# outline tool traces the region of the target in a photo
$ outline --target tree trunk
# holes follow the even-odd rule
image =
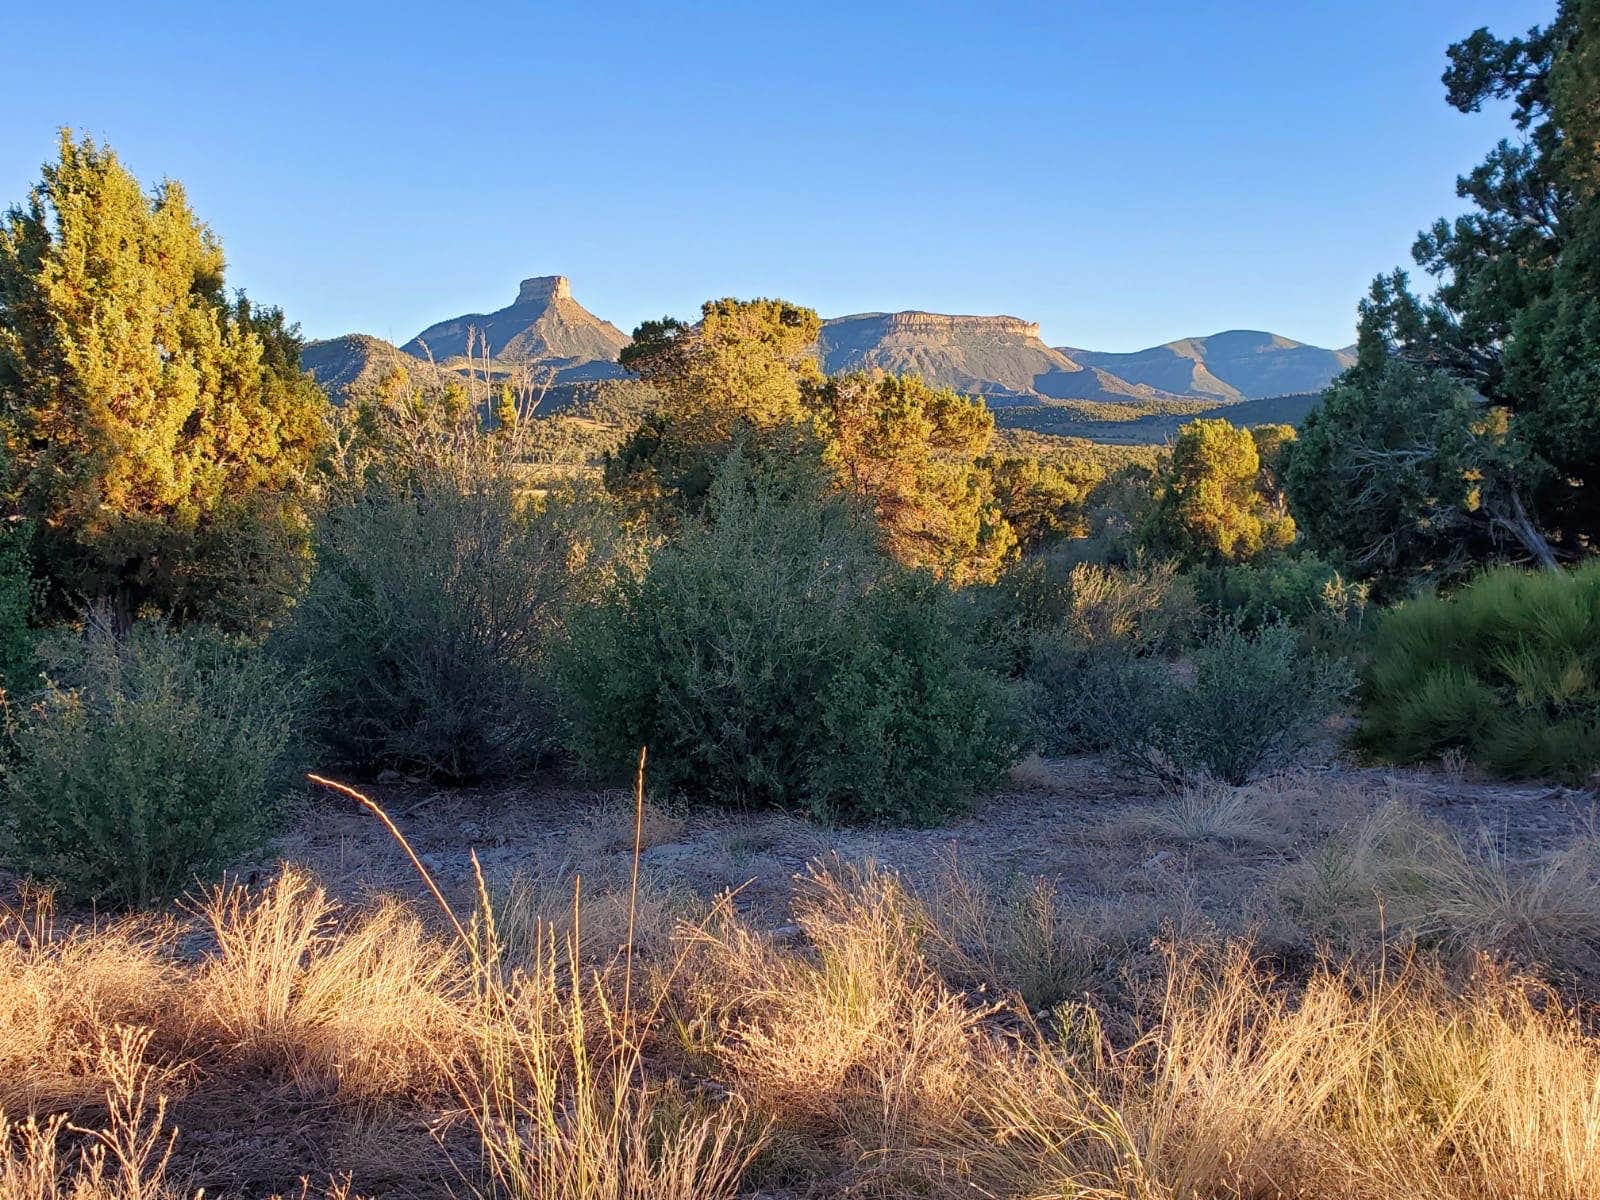
[[[1529,515],[1518,492],[1514,488],[1510,490],[1512,514],[1509,518],[1503,515],[1496,515],[1496,521],[1509,531],[1540,565],[1550,571],[1560,571],[1560,565],[1549,543]]]

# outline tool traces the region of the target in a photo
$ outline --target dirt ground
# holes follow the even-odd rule
[[[1489,842],[1509,862],[1540,859],[1600,830],[1600,793],[1590,789],[1484,781],[1444,770],[1359,768],[1333,762],[1268,778],[1237,793],[1238,804],[1211,812],[1232,788],[1183,799],[1128,779],[1097,758],[1082,757],[1024,762],[1004,789],[979,801],[962,818],[928,829],[823,827],[803,818],[773,812],[683,811],[650,803],[646,816],[641,874],[657,892],[709,899],[731,889],[738,909],[781,928],[787,920],[787,898],[812,861],[872,862],[899,872],[915,886],[957,866],[991,884],[1043,879],[1068,906],[1130,900],[1142,902],[1148,920],[1202,920],[1230,933],[1251,923],[1257,898],[1279,870],[1313,844],[1397,796],[1468,842]],[[493,892],[520,881],[549,889],[570,888],[575,874],[600,888],[613,886],[629,872],[633,834],[632,796],[623,791],[596,790],[553,776],[539,785],[505,790],[442,790],[400,778],[361,785],[398,825],[453,902],[471,910],[474,854]],[[240,865],[238,875],[266,874],[278,859],[309,866],[337,893],[354,901],[379,892],[426,898],[412,863],[372,816],[351,802],[325,794],[307,797],[298,819],[256,862]]]

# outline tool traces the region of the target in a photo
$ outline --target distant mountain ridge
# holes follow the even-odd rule
[[[1125,380],[1188,397],[1235,401],[1320,391],[1337,375],[1355,362],[1354,347],[1329,351],[1264,331],[1232,330],[1205,337],[1187,338],[1132,353],[1099,352],[1062,347],[1059,352],[1085,366],[1101,368]]]
[[[911,310],[853,314],[824,320],[817,344],[817,357],[828,374],[859,369],[918,375],[933,384],[980,396],[996,407],[1085,401],[1160,406],[1199,400],[1223,406],[1278,396],[1318,393],[1354,360],[1353,348],[1330,351],[1264,331],[1237,330],[1180,340],[1128,354],[1044,344],[1037,324],[1012,316],[955,315]],[[524,278],[511,305],[488,313],[461,315],[433,324],[400,347],[359,333],[307,345],[302,365],[339,397],[376,379],[400,362],[414,375],[457,377],[489,361],[492,369],[531,369],[555,387],[579,386],[628,377],[616,358],[630,340],[621,330],[578,304],[564,275]]]
[[[1076,361],[1040,340],[1038,325],[1011,316],[968,316],[907,311],[892,313],[866,313],[824,320],[817,346],[822,365],[829,374],[861,369],[920,375],[928,382],[1002,403],[1030,402],[1039,398],[1106,400],[1159,399],[1165,395],[1158,389],[1131,383]]]
[[[362,334],[348,335],[306,343],[301,354],[301,368],[312,375],[320,385],[336,396],[341,397],[355,390],[371,389],[396,367],[403,369],[413,381],[430,385],[442,383],[452,376],[450,372],[405,352],[384,339]]]

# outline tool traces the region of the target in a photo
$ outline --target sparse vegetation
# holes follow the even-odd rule
[[[1593,1082],[1600,1056],[1593,1034],[1535,975],[1469,962],[1471,949],[1508,950],[1532,972],[1592,940],[1600,879],[1551,862],[1548,870],[1486,864],[1388,805],[1337,852],[1363,861],[1360,880],[1317,885],[1343,915],[1348,952],[1388,957],[1381,971],[1317,961],[1288,976],[1236,939],[1159,944],[1121,985],[1109,988],[1104,961],[1132,961],[1134,942],[1109,938],[1098,912],[1037,881],[996,885],[952,861],[921,889],[886,868],[835,862],[810,868],[793,895],[799,942],[772,939],[724,900],[682,910],[673,933],[629,946],[532,921],[507,942],[501,917],[434,914],[462,935],[426,933],[426,919],[389,903],[345,911],[293,870],[256,892],[217,890],[190,921],[214,931],[217,951],[200,961],[170,953],[192,929],[150,916],[70,930],[40,912],[12,914],[5,931],[6,1102],[62,1114],[15,1126],[0,1152],[0,1184],[18,1196],[180,1196],[215,1160],[196,1154],[185,1122],[202,1121],[208,1099],[248,1080],[272,1086],[260,1103],[355,1131],[378,1100],[413,1122],[449,1110],[464,1117],[453,1133],[408,1151],[405,1167],[357,1151],[375,1181],[403,1168],[410,1184],[442,1189],[451,1181],[503,1195],[597,1200],[614,1196],[724,1197],[816,1187],[955,1198],[978,1186],[994,1197],[1082,1194],[1224,1198],[1273,1190],[1316,1194],[1332,1186],[1375,1200],[1411,1198],[1420,1181],[1444,1200],[1533,1195],[1579,1200],[1600,1184]],[[1236,836],[1243,806],[1254,805],[1249,830],[1275,819],[1270,805],[1217,794],[1204,801],[1203,838]],[[312,1166],[258,1161],[248,1168],[265,1193]],[[1305,917],[1313,890],[1287,891],[1286,915]],[[110,1013],[143,1026],[105,1035],[98,1021]],[[1177,817],[1172,837],[1189,839],[1192,814]],[[1390,932],[1371,915],[1393,904]]]
[[[1453,48],[1445,86],[1458,109],[1508,99],[1522,138],[1460,183],[1477,210],[1418,239],[1436,295],[1383,276],[1363,306],[1359,352],[1304,424],[1313,396],[1254,398],[1250,378],[1306,388],[1352,357],[1244,330],[1121,356],[1051,348],[1021,319],[873,313],[833,322],[784,299],[709,301],[698,323],[646,321],[630,341],[572,301],[563,276],[531,278],[499,313],[442,322],[402,349],[359,336],[322,343],[309,360],[339,392],[333,408],[300,368],[302,343],[280,312],[223,292],[221,248],[172,181],[146,196],[108,148],[64,134],[40,185],[0,222],[0,858],[0,1200],[161,1200],[213,1196],[477,1196],[499,1200],[810,1200],[821,1197],[1023,1200],[1590,1200],[1600,1194],[1600,845],[1591,826],[1600,766],[1600,562],[1596,558],[1600,1],[1560,0],[1553,24],[1505,42],[1481,30]],[[1093,446],[1037,429],[1173,438],[1170,448]],[[320,774],[298,776],[307,762],[370,779],[376,798]]]

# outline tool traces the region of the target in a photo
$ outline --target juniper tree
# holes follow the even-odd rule
[[[325,430],[325,396],[298,367],[299,338],[278,311],[226,296],[222,245],[193,213],[181,184],[168,180],[147,194],[109,148],[61,131],[58,161],[47,165],[28,197],[0,219],[0,432],[7,448],[3,487],[12,515],[28,518],[36,534],[34,563],[45,582],[47,602],[58,609],[88,602],[107,602],[123,626],[146,606],[179,618],[206,617],[231,626],[252,626],[270,617],[291,597],[305,566],[306,524],[300,505],[313,457]]]
[[[1303,523],[1356,564],[1391,573],[1431,569],[1439,555],[1432,534],[1459,530],[1455,552],[1467,558],[1521,556],[1549,565],[1593,550],[1600,541],[1600,0],[1562,0],[1552,23],[1506,40],[1480,29],[1450,48],[1443,80],[1450,105],[1469,113],[1491,100],[1510,100],[1517,137],[1501,141],[1481,165],[1458,179],[1457,192],[1473,209],[1453,220],[1440,219],[1417,237],[1412,257],[1436,283],[1431,294],[1417,295],[1403,270],[1378,277],[1360,309],[1359,362],[1307,423],[1290,468],[1290,498]],[[1419,538],[1412,523],[1354,545],[1347,531],[1383,525],[1382,511],[1423,522]],[[1373,483],[1386,477],[1408,488],[1432,481],[1416,499],[1384,495]],[[1338,464],[1334,477],[1319,477],[1316,463]]]

